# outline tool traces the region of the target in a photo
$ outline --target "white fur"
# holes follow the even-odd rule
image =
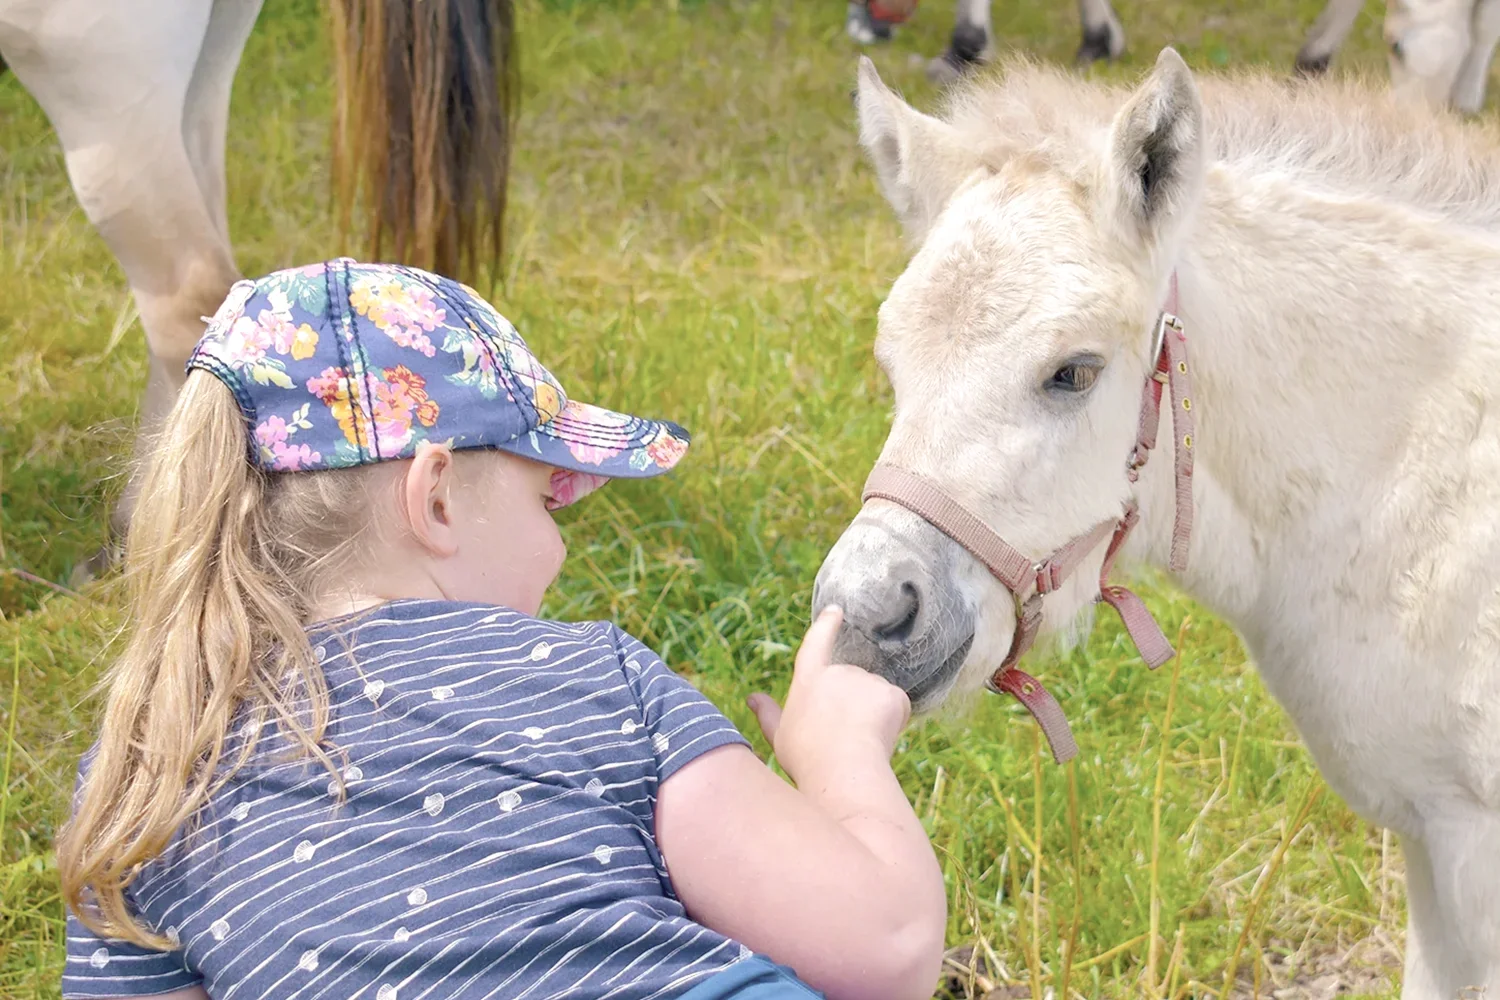
[[[1295,89],[1268,78],[1206,79],[1200,88],[1170,49],[1132,95],[1044,69],[1022,68],[956,95],[945,119],[918,116],[862,65],[859,95],[862,139],[918,250],[881,309],[876,351],[895,388],[895,419],[881,458],[936,478],[1022,551],[1040,556],[1138,498],[1144,515],[1131,554],[1165,567],[1172,524],[1171,425],[1162,421],[1162,446],[1134,491],[1125,475],[1154,315],[1175,266],[1194,382],[1198,520],[1183,586],[1237,627],[1270,690],[1288,712],[1331,786],[1363,816],[1400,833],[1411,876],[1405,1000],[1447,1000],[1469,985],[1500,992],[1500,395],[1500,147],[1495,132],[1404,107],[1351,84]],[[981,607],[974,650],[955,687],[971,691],[1004,656],[1013,626],[1011,598],[970,559],[958,585]],[[852,589],[910,514],[872,502],[835,547],[824,570]],[[1105,356],[1107,366],[1086,398],[1059,404],[1038,388],[1059,361],[1085,350]],[[1067,622],[1089,599],[1100,552],[1064,592],[1047,597],[1047,622]],[[1158,149],[1169,186],[1152,216],[1137,199],[1141,148]],[[1132,115],[1144,123],[1144,148],[1127,142]]]
[[[0,54],[47,114],[63,146],[68,173],[83,210],[119,260],[137,304],[149,351],[150,373],[142,414],[144,431],[164,415],[184,377],[184,363],[204,328],[201,317],[212,314],[238,276],[228,238],[224,157],[231,85],[239,59],[264,0],[0,0]]]

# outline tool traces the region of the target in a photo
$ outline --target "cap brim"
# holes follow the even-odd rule
[[[687,451],[691,436],[680,425],[667,421],[650,420],[570,400],[556,416],[501,448],[513,454],[558,468],[552,480],[553,502],[549,505],[553,510],[569,505],[615,478],[641,479],[660,475],[672,469]]]

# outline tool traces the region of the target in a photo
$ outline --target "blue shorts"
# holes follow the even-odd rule
[[[778,965],[761,956],[755,956],[736,963],[723,971],[700,983],[679,999],[682,1000],[824,1000],[824,996],[798,980],[791,969]]]

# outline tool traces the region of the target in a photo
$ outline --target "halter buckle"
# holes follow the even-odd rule
[[[1183,324],[1179,317],[1173,313],[1164,310],[1160,313],[1154,336],[1153,343],[1150,355],[1150,360],[1153,365],[1158,364],[1161,355],[1165,347],[1166,332],[1169,328],[1180,335],[1183,330]],[[1151,376],[1159,381],[1166,382],[1165,378],[1160,373]]]
[[[1018,620],[1034,609],[1033,602],[1039,602],[1044,594],[1049,592],[1042,587],[1043,574],[1047,571],[1047,565],[1044,561],[1033,564],[1028,578],[1032,586],[1017,590],[1011,591],[1016,615]]]
[[[1029,594],[1024,596],[1018,593],[1013,593],[1014,604],[1018,627],[1023,622],[1034,622],[1040,618],[1043,593],[1033,589]]]
[[[1153,337],[1153,341],[1149,356],[1150,362],[1154,368],[1164,347],[1166,331],[1170,320],[1176,318],[1164,311],[1159,314]]]
[[[1059,589],[1062,583],[1061,575],[1058,568],[1050,559],[1034,563],[1032,570],[1035,580],[1035,594],[1040,595],[1049,594]]]

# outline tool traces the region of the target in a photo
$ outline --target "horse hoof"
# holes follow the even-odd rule
[[[1083,23],[1079,46],[1075,54],[1075,65],[1079,68],[1085,68],[1095,62],[1102,60],[1115,61],[1124,53],[1126,42],[1123,27],[1112,12],[1105,20],[1096,24]]]
[[[945,53],[928,61],[926,68],[926,76],[932,83],[945,86],[959,80],[972,66],[952,57],[951,52]]]
[[[1315,55],[1299,52],[1295,61],[1295,72],[1298,77],[1309,78],[1320,77],[1326,74],[1330,64],[1331,58],[1330,54]]]
[[[1080,68],[1088,66],[1097,61],[1106,60],[1112,61],[1116,56],[1112,46],[1111,33],[1107,26],[1094,30],[1085,29],[1079,47],[1075,54],[1075,64]]]

